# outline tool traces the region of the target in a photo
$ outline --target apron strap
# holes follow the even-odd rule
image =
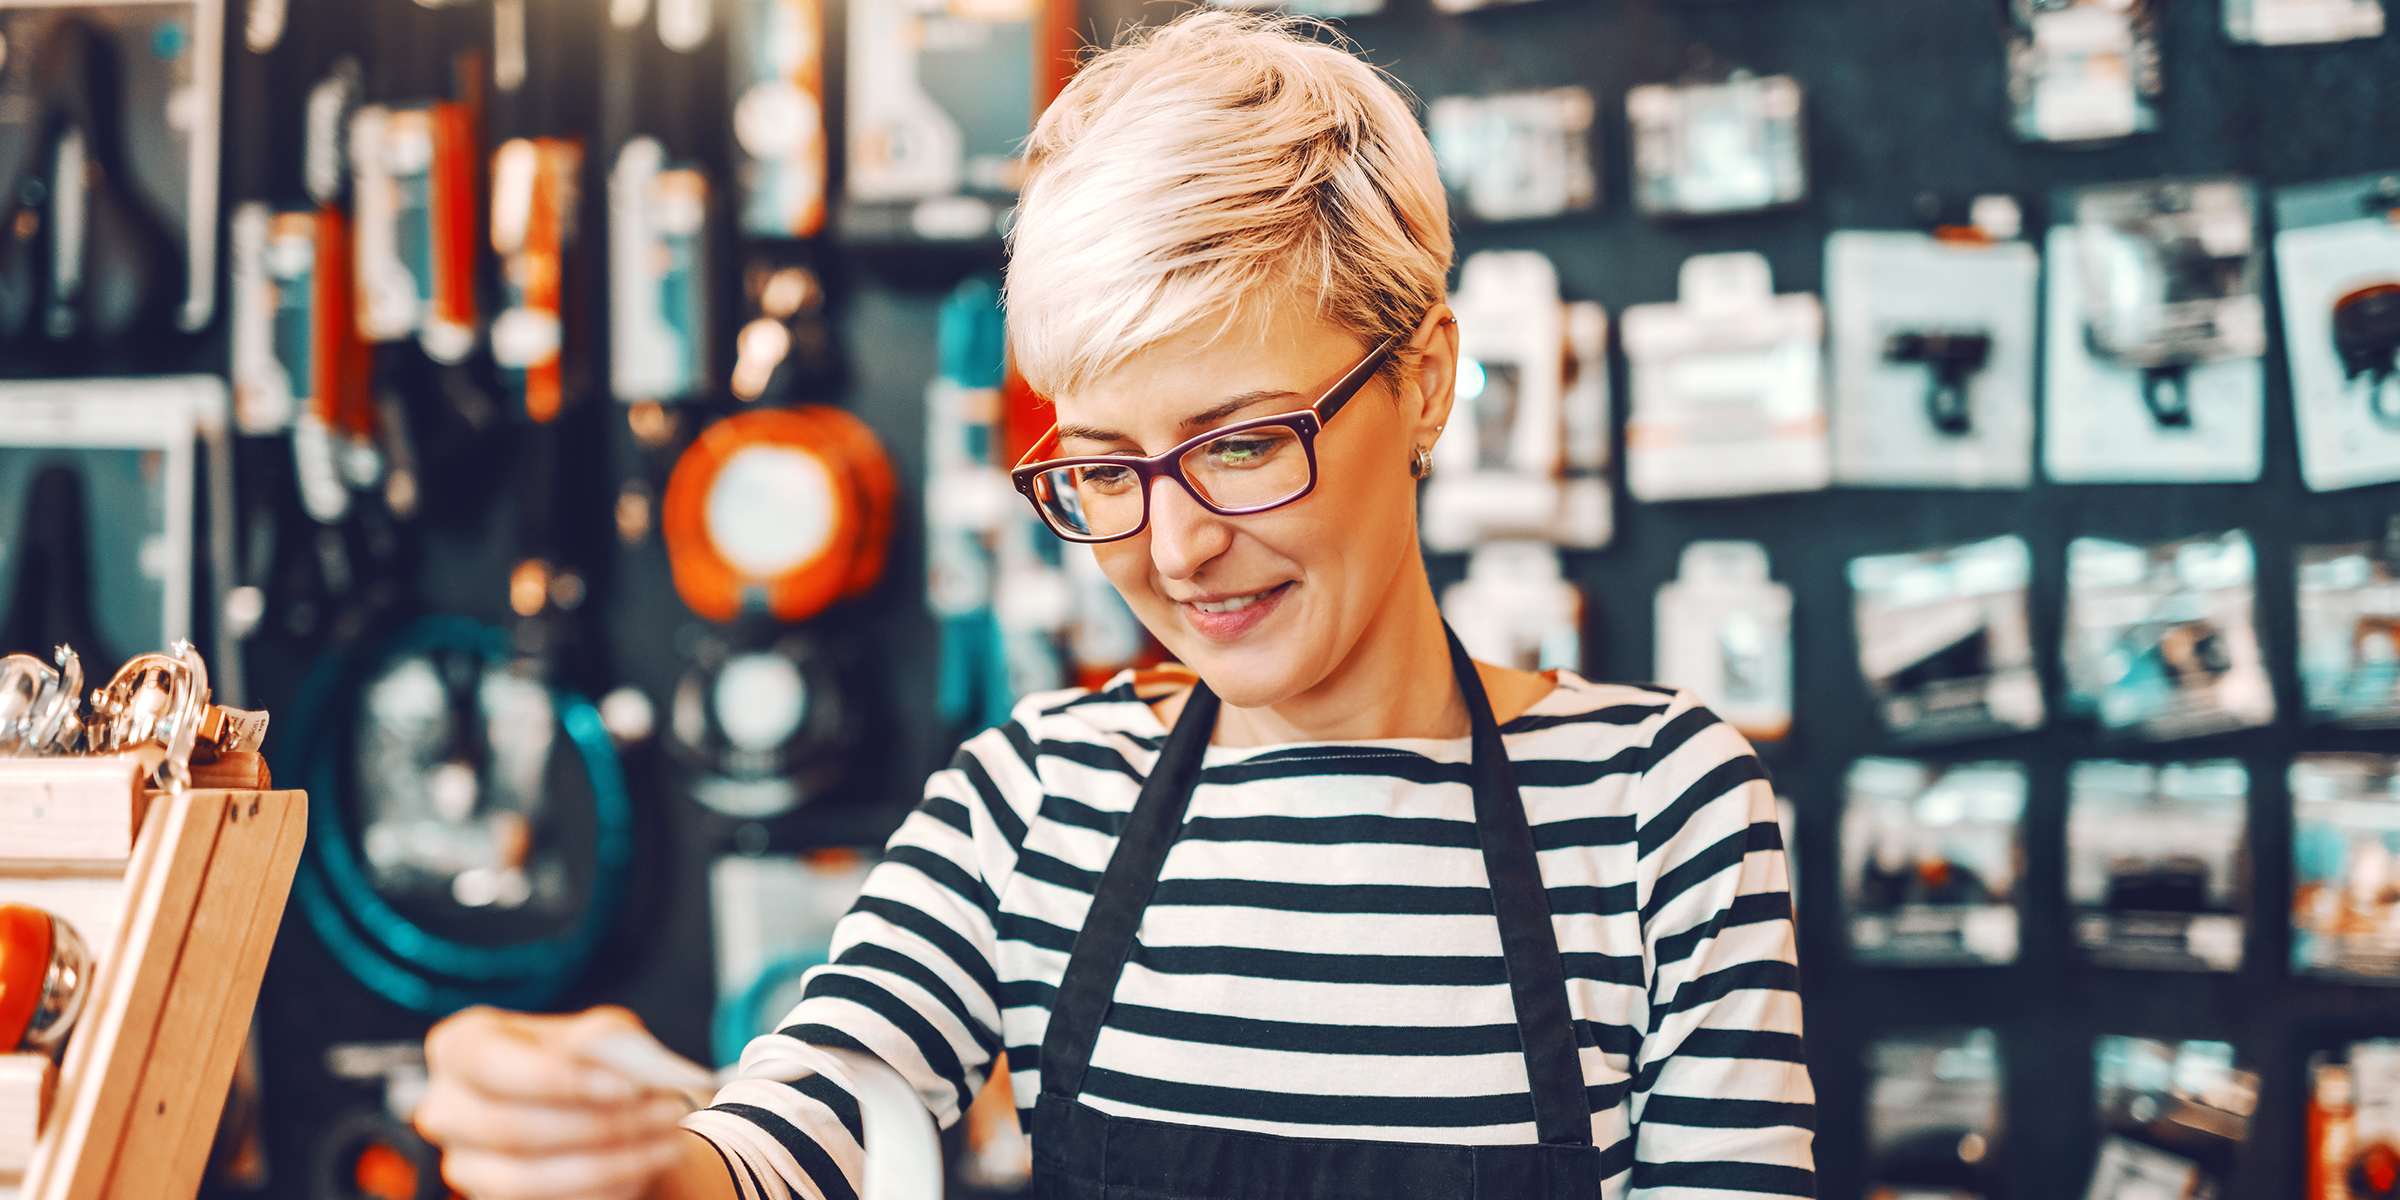
[[[1557,940],[1527,818],[1490,705],[1471,658],[1445,625],[1454,671],[1471,720],[1471,777],[1478,836],[1490,885],[1524,1054],[1538,1138],[1544,1145],[1591,1146],[1590,1112]],[[1167,854],[1179,835],[1221,703],[1205,683],[1196,683],[1143,787],[1100,882],[1056,993],[1041,1050],[1041,1094],[1072,1100],[1081,1094],[1093,1049]]]
[[[1121,832],[1117,845],[1095,891],[1085,922],[1072,943],[1069,963],[1054,996],[1039,1063],[1043,1093],[1071,1100],[1080,1095],[1097,1037],[1167,855],[1180,833],[1184,815],[1197,784],[1221,702],[1205,682],[1195,682]]]
[[[1497,918],[1514,1009],[1525,1058],[1538,1138],[1543,1144],[1592,1146],[1589,1104],[1558,943],[1528,821],[1499,730],[1475,665],[1453,631],[1445,625],[1452,662],[1470,717],[1473,790],[1477,830]]]

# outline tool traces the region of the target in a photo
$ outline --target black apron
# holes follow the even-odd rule
[[[1206,683],[1196,683],[1124,827],[1055,996],[1040,1059],[1041,1089],[1033,1119],[1034,1195],[1041,1200],[1498,1200],[1503,1197],[1599,1200],[1602,1172],[1557,943],[1528,824],[1485,691],[1467,653],[1452,634],[1449,653],[1471,719],[1471,772],[1478,836],[1490,884],[1529,1080],[1538,1144],[1458,1146],[1276,1136],[1110,1116],[1079,1102],[1090,1057],[1165,858],[1179,834],[1220,707]]]

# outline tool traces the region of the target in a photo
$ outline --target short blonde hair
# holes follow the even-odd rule
[[[1031,133],[1007,280],[1010,338],[1018,369],[1038,393],[1055,396],[1089,386],[1145,348],[1212,318],[1231,323],[1280,301],[1305,303],[1367,344],[1410,333],[1443,294],[1453,249],[1446,199],[1433,152],[1408,101],[1389,78],[1350,53],[1307,36],[1317,26],[1291,18],[1203,9],[1130,37],[1086,63]]]

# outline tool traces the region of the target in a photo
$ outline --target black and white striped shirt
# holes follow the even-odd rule
[[[1531,1100],[1473,815],[1467,738],[1213,747],[1092,1056],[1083,1102],[1108,1114],[1291,1136],[1457,1144],[1534,1142]],[[1787,870],[1770,785],[1742,738],[1684,693],[1590,682],[1561,671],[1556,689],[1501,730],[1531,824],[1564,961],[1608,1196],[1661,1200],[1813,1194],[1813,1091],[1804,1061]],[[1039,1056],[1052,996],[1120,828],[1167,733],[1128,672],[1103,689],[1031,697],[1006,725],[969,740],[895,836],[782,1030],[755,1040],[714,1107],[686,1121],[724,1153],[744,1196],[852,1198],[861,1161],[859,1116],[838,1066],[810,1044],[863,1048],[898,1069],[945,1125],[959,1117],[1004,1049],[1022,1116],[1039,1093]]]

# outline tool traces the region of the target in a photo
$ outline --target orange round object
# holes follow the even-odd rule
[[[19,905],[0,905],[0,1046],[12,1052],[22,1046],[39,1002],[53,956],[55,936],[51,915],[40,909]]]
[[[727,622],[747,610],[764,610],[784,621],[801,621],[872,583],[882,568],[896,486],[888,460],[864,424],[837,408],[805,407],[740,413],[704,430],[678,461],[663,497],[661,525],[677,590],[696,614]]]
[[[360,1153],[353,1170],[354,1180],[360,1195],[378,1200],[415,1200],[419,1187],[419,1174],[416,1165],[400,1152],[384,1142],[374,1142],[366,1146]]]
[[[851,568],[841,593],[846,600],[867,592],[880,578],[887,562],[898,488],[896,473],[879,440],[865,423],[846,410],[824,406],[808,406],[795,411],[817,422],[825,430],[829,442],[843,454],[863,515]]]

